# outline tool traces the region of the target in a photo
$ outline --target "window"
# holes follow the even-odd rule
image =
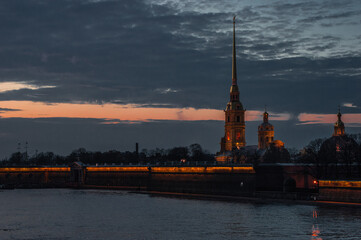
[[[237,132],[236,139],[239,140],[240,140],[241,136],[240,132]]]
[[[230,122],[230,117],[228,115],[227,121]]]
[[[230,135],[228,131],[227,134],[227,140],[230,140]]]
[[[237,116],[237,122],[240,122],[240,116]]]

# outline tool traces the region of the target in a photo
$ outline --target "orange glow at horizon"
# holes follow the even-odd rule
[[[209,109],[179,108],[154,108],[138,107],[132,104],[123,105],[108,103],[103,105],[83,103],[63,103],[49,104],[41,102],[21,101],[0,101],[1,108],[18,109],[21,111],[6,111],[0,112],[0,117],[5,118],[84,118],[105,119],[123,121],[138,121],[161,120],[181,120],[186,121],[209,120],[223,120],[223,113],[221,110]]]
[[[258,121],[263,120],[263,111],[253,110],[247,110],[246,113],[246,120],[249,121]],[[277,113],[269,112],[269,120],[278,121],[287,121],[291,119],[291,114],[287,113]]]
[[[224,121],[224,111],[216,109],[175,108],[164,108],[140,107],[134,104],[128,104],[124,105],[108,103],[102,105],[86,103],[57,103],[51,104],[42,102],[22,101],[0,101],[0,108],[17,109],[17,111],[0,111],[0,117],[3,118],[82,118],[105,119],[107,124],[120,123],[117,121],[141,122],[145,122],[153,120],[169,120],[192,121],[213,120],[220,121]],[[247,112],[247,121],[257,121],[261,119],[262,113],[261,111],[252,110]],[[289,120],[289,114],[276,114],[274,120]]]

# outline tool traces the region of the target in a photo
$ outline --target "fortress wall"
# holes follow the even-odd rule
[[[17,168],[0,168],[0,184],[3,184],[15,187],[46,187],[57,186],[66,187],[73,183],[73,186],[84,187],[127,187],[143,189],[151,191],[156,191],[186,193],[224,194],[229,195],[251,195],[255,190],[255,171],[251,166],[238,167],[163,167],[131,166],[127,167],[109,166],[96,166],[80,167],[78,166],[72,170],[70,167],[61,168],[57,167]],[[81,179],[82,182],[74,182],[74,179]],[[75,175],[81,177],[74,178]]]
[[[238,195],[248,195],[255,190],[255,173],[253,167],[246,166],[244,167],[87,167],[86,172],[85,185],[93,185],[109,187],[110,186],[136,187],[152,191],[172,192],[183,193],[196,193]]]
[[[97,172],[93,171],[87,171],[84,183],[85,185],[104,186],[110,186],[133,187],[141,187],[143,188],[147,186],[149,177],[149,172],[131,172],[109,171],[105,172],[101,171]]]
[[[308,186],[311,180],[308,176],[303,174],[305,172],[303,167],[282,166],[276,164],[272,165],[257,166],[256,170],[251,165],[237,166],[212,166],[208,167],[202,166],[180,166],[176,167],[164,166],[87,166],[75,165],[72,167],[39,167],[17,168],[0,168],[0,184],[4,184],[16,187],[47,187],[56,186],[65,187],[69,186],[80,187],[106,187],[128,188],[168,192],[204,194],[217,194],[241,196],[252,196],[257,191],[285,191],[285,182],[291,178],[295,181],[295,187],[289,186],[289,192],[297,191]]]
[[[361,203],[361,181],[339,180],[320,180],[319,183],[319,194],[318,199],[320,200],[327,201],[350,202],[354,202]]]
[[[298,192],[309,191],[317,191],[317,182],[315,170],[315,166],[301,165],[279,164],[260,164],[255,168],[257,177],[257,191],[266,191],[293,192],[300,191]]]
[[[224,195],[247,196],[252,196],[255,190],[255,174],[244,173],[234,174],[223,174],[185,173],[180,174],[172,173],[152,173],[148,189],[154,191],[201,194],[217,194]]]
[[[0,168],[0,184],[9,186],[14,187],[52,187],[63,186],[67,182],[69,178],[70,168],[66,167],[26,167],[18,168],[12,167],[10,168]]]
[[[256,186],[257,190],[262,191],[283,191],[283,184],[285,180],[283,174],[283,170],[281,166],[277,165],[273,164],[275,165],[260,166],[262,165],[255,167],[257,179],[256,181],[257,185]]]

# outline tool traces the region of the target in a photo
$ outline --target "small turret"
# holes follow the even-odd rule
[[[263,115],[263,121],[264,123],[268,123],[268,118],[269,114],[265,111]]]
[[[340,107],[339,107],[337,116],[338,118],[338,119],[334,125],[334,131],[333,136],[341,136],[345,135],[345,128],[344,124],[341,119],[342,114],[340,112]]]

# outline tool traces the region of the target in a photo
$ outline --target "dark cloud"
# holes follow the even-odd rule
[[[315,21],[326,20],[335,19],[352,17],[353,16],[359,16],[361,13],[361,11],[346,11],[348,12],[343,12],[334,14],[315,16],[310,17],[302,19],[298,22],[313,23],[317,22]]]
[[[41,86],[57,86],[53,88],[28,89],[0,92],[0,100],[27,100],[49,102],[87,102],[101,104],[108,102],[122,104],[134,103],[144,107],[186,107],[223,109],[228,99],[231,71],[232,15],[237,14],[237,31],[238,75],[243,105],[248,109],[262,109],[266,103],[273,111],[290,113],[295,116],[302,112],[328,113],[336,111],[337,105],[349,101],[360,107],[360,74],[361,51],[359,42],[360,34],[355,30],[360,22],[360,3],[356,1],[296,1],[292,3],[285,1],[272,2],[266,1],[249,4],[237,1],[231,2],[207,1],[118,1],[62,0],[56,1],[17,0],[0,2],[1,29],[0,46],[0,82],[28,82]],[[295,125],[282,123],[285,129],[296,129]],[[218,133],[223,134],[222,124],[217,123],[221,128]],[[119,122],[123,127],[131,124]],[[177,130],[175,134],[186,134]]]
[[[1,108],[0,106],[0,114],[1,112],[12,111],[22,111],[19,109],[15,109],[5,108]]]

